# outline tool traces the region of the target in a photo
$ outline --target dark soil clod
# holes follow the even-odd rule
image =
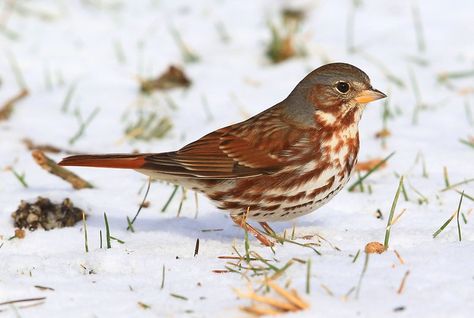
[[[78,222],[82,220],[83,210],[80,209],[74,206],[71,200],[67,198],[61,203],[53,203],[47,198],[38,197],[37,202],[31,203],[22,200],[16,211],[11,214],[16,228],[26,228],[32,231],[38,228],[42,228],[46,230],[50,230],[56,228],[69,227],[73,226]]]

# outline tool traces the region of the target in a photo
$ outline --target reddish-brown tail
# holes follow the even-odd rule
[[[93,167],[110,168],[133,169],[139,169],[144,165],[145,161],[146,154],[129,155],[121,154],[108,154],[104,155],[83,155],[71,156],[63,159],[59,164],[61,166],[80,166]]]

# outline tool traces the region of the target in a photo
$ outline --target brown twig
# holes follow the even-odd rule
[[[0,121],[7,120],[9,119],[17,102],[18,102],[29,95],[29,91],[25,88],[22,88],[19,93],[12,97],[8,100],[5,103],[0,109]]]
[[[74,189],[93,188],[93,185],[83,179],[72,172],[64,168],[59,166],[51,159],[46,156],[42,151],[38,150],[33,150],[32,155],[37,164],[45,170],[54,175],[55,175],[68,182],[72,185]]]
[[[39,150],[43,152],[52,153],[62,153],[79,155],[80,154],[85,154],[80,152],[79,152],[61,148],[57,147],[53,145],[45,144],[37,144],[32,140],[28,138],[24,138],[22,141],[25,146],[26,146],[28,150],[32,151],[35,150]]]

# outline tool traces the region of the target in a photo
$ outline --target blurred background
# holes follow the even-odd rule
[[[395,152],[385,166],[364,181],[366,186],[352,193],[345,191],[326,207],[298,221],[303,235],[319,230],[340,245],[344,259],[335,257],[322,262],[318,276],[340,297],[352,286],[345,281],[357,277],[361,267],[347,269],[346,259],[371,240],[381,240],[386,221],[374,216],[377,210],[387,217],[400,174],[406,176],[407,200],[403,203],[408,211],[396,229],[405,234],[393,235],[393,244],[412,258],[411,269],[431,274],[413,279],[425,294],[414,293],[388,301],[406,269],[400,269],[393,281],[385,281],[384,270],[368,284],[373,287],[362,302],[344,303],[337,313],[364,313],[372,297],[382,304],[370,313],[393,313],[396,305],[423,304],[432,311],[466,314],[469,306],[456,306],[448,296],[460,289],[470,291],[465,282],[473,270],[455,266],[472,263],[462,248],[453,252],[449,246],[457,238],[454,230],[438,245],[433,245],[432,234],[458,206],[460,190],[465,190],[464,212],[466,219],[465,245],[474,240],[468,217],[474,195],[472,182],[463,183],[463,188],[441,189],[474,177],[474,46],[473,1],[452,2],[420,0],[382,1],[241,1],[219,0],[184,1],[144,0],[0,0],[0,233],[5,270],[5,293],[13,297],[32,293],[30,281],[18,273],[36,266],[44,279],[47,266],[53,266],[53,282],[64,284],[65,296],[55,295],[38,313],[60,313],[60,304],[67,304],[73,314],[80,315],[77,305],[67,301],[69,297],[86,302],[102,300],[110,305],[89,313],[116,314],[136,314],[136,300],[127,308],[125,290],[110,297],[86,295],[88,286],[74,268],[84,263],[82,228],[30,234],[36,239],[23,242],[8,241],[14,230],[10,216],[22,200],[45,196],[57,201],[69,197],[88,213],[89,230],[96,235],[103,226],[102,212],[106,211],[113,231],[130,245],[118,246],[124,254],[89,257],[88,262],[103,272],[101,292],[109,291],[108,274],[123,275],[142,288],[140,297],[154,292],[157,286],[147,284],[149,279],[161,280],[161,264],[193,249],[197,235],[215,249],[197,263],[174,264],[180,273],[192,266],[196,275],[221,265],[215,261],[216,254],[230,253],[231,241],[243,235],[231,226],[226,214],[219,212],[204,198],[195,199],[193,194],[163,183],[153,182],[147,205],[138,220],[136,236],[126,231],[126,217],[133,216],[145,193],[147,178],[132,171],[73,169],[96,188],[74,191],[71,186],[40,168],[31,157],[31,150],[40,149],[55,162],[70,153],[157,152],[175,150],[213,130],[245,119],[281,101],[306,74],[327,62],[348,62],[367,72],[374,86],[390,97],[368,106],[362,119],[360,161],[381,160]],[[199,302],[189,305],[198,317],[236,307],[229,286],[244,285],[242,280],[225,280],[203,289],[210,297],[222,291],[212,304]],[[450,255],[451,261],[438,268],[424,268],[426,259],[440,249]],[[316,304],[341,304],[321,289]],[[169,316],[184,312],[178,299],[167,307]],[[78,287],[75,291],[68,289],[60,277],[63,270]],[[307,252],[283,251],[285,257],[308,257]],[[466,273],[466,278],[445,277],[439,272]],[[295,271],[295,285],[305,286],[302,273]],[[226,231],[202,234],[201,229],[218,227]],[[170,299],[146,300],[155,308]],[[291,229],[294,223],[275,224],[277,230]],[[429,297],[439,297],[450,305],[434,304]],[[441,286],[447,295],[429,294]],[[391,260],[373,265],[388,269]],[[133,249],[136,265],[125,252]],[[331,310],[325,307],[313,312],[330,314]],[[188,272],[182,285],[196,277]],[[21,269],[6,259],[24,264]],[[342,275],[337,277],[331,270],[337,268]],[[14,294],[8,286],[20,286]],[[123,306],[112,308],[119,299]]]
[[[213,129],[248,117],[284,98],[305,74],[324,63],[335,61],[346,61],[360,67],[369,74],[375,87],[390,93],[390,109],[402,111],[416,123],[424,110],[429,111],[449,102],[457,104],[450,117],[467,116],[463,106],[470,98],[469,86],[460,83],[469,83],[473,65],[473,44],[465,38],[474,31],[468,20],[472,5],[466,0],[462,10],[453,10],[444,2],[402,1],[391,3],[378,3],[370,1],[257,1],[250,4],[234,3],[230,1],[204,1],[194,4],[184,1],[124,1],[114,0],[54,1],[20,1],[6,0],[1,2],[0,21],[3,54],[0,61],[2,82],[1,96],[4,101],[24,86],[30,93],[12,120],[25,137],[35,136],[38,142],[53,142],[90,152],[112,149],[127,151],[134,148],[144,151],[158,151],[172,149]],[[382,128],[382,107],[375,106],[367,114],[368,119],[363,125],[364,131]],[[81,122],[89,117],[93,117],[84,135],[71,141]],[[171,65],[179,71],[161,83],[152,83],[168,71]]]

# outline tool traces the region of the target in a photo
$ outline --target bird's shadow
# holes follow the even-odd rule
[[[174,234],[193,239],[199,238],[220,241],[231,242],[234,240],[243,240],[244,236],[244,231],[233,222],[228,213],[223,213],[213,212],[200,215],[196,218],[183,216],[179,217],[169,215],[153,215],[139,216],[133,226],[135,233],[152,232],[158,232]],[[115,231],[125,231],[128,225],[126,218],[111,215],[107,215],[107,219],[112,233]],[[269,225],[278,233],[291,231],[295,225],[295,221],[285,221],[281,222],[273,222]],[[87,221],[88,225],[92,227],[105,227],[103,216],[97,215],[90,215]],[[296,224],[297,230],[308,227],[321,226],[321,220],[306,219]],[[258,223],[250,220],[249,223],[259,229]]]

